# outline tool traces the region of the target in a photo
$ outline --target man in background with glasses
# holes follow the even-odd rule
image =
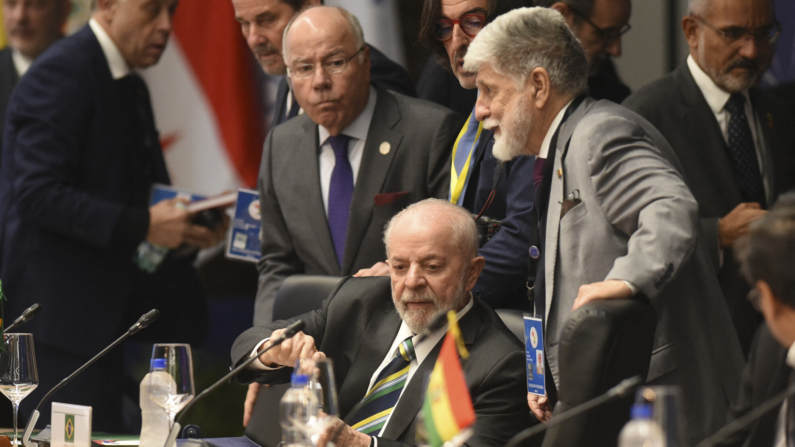
[[[370,48],[366,45],[358,20],[344,9],[318,6],[300,12],[286,27],[282,53],[294,94],[304,113],[272,129],[265,142],[259,181],[262,222],[259,285],[254,318],[255,327],[271,323],[276,293],[286,276],[302,273],[316,275],[341,276],[349,275],[387,259],[381,233],[388,220],[407,205],[429,197],[444,198],[449,188],[449,152],[462,121],[460,115],[431,103],[373,87],[370,82]],[[252,387],[247,398],[247,415],[258,391]]]
[[[746,278],[753,287],[749,297],[753,305],[764,315],[765,323],[760,328],[754,340],[739,392],[738,405],[732,408],[729,420],[735,420],[787,388],[795,366],[795,277],[792,273],[795,269],[795,193],[789,193],[781,196],[769,214],[752,224],[749,233],[737,241],[737,256]],[[791,446],[795,441],[795,433],[792,429],[795,421],[795,399],[789,397],[784,404],[766,413],[754,424],[720,445],[729,446],[748,445],[758,447]]]
[[[482,299],[495,308],[532,309],[532,303],[528,298],[526,286],[530,243],[530,231],[533,208],[533,179],[534,159],[525,157],[501,164],[491,153],[494,142],[493,131],[485,129],[475,117],[474,109],[470,108],[468,120],[460,130],[457,140],[447,150],[453,154],[447,170],[450,186],[445,197],[452,203],[462,206],[475,215],[481,215],[501,222],[501,229],[480,248],[479,254],[486,258],[486,265],[473,292],[475,296]],[[434,51],[441,64],[452,72],[464,89],[475,89],[475,75],[463,70],[463,59],[470,43],[487,22],[503,13],[522,5],[523,1],[497,0],[431,0],[424,3],[421,22],[420,41]]]
[[[624,105],[636,111],[656,126],[671,144],[683,166],[688,184],[698,202],[702,231],[708,244],[724,295],[744,353],[748,353],[753,335],[762,319],[745,298],[749,288],[741,276],[732,252],[735,240],[748,231],[749,224],[763,215],[779,194],[795,187],[795,118],[783,103],[754,87],[770,64],[781,28],[774,16],[772,0],[689,0],[689,13],[681,22],[690,50],[687,61],[672,73],[640,90],[628,98]]]
[[[569,27],[582,44],[589,64],[589,96],[595,99],[607,99],[620,104],[630,94],[630,90],[619,78],[611,58],[619,58],[622,53],[622,36],[630,30],[631,0],[535,0],[536,6],[548,7],[559,11],[564,17]]]

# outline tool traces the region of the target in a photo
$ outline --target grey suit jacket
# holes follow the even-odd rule
[[[718,218],[723,217],[743,201],[726,144],[716,119],[685,63],[672,73],[637,91],[624,102],[625,106],[635,111],[654,125],[671,145],[683,167],[683,173],[698,203],[701,228],[739,336],[745,353],[749,350],[752,337],[761,318],[745,300],[749,287],[742,277],[731,250],[725,250],[721,267],[718,261]],[[758,120],[762,125],[762,136],[766,148],[763,167],[768,191],[768,204],[772,204],[779,195],[795,186],[795,118],[785,105],[768,94],[752,88],[749,93]]]
[[[248,358],[254,347],[278,328],[283,328],[300,317],[306,324],[303,332],[313,337],[317,348],[333,360],[341,418],[352,417],[351,410],[365,395],[371,378],[387,354],[402,323],[391,299],[390,280],[387,276],[370,278],[350,278],[341,282],[319,309],[287,321],[277,321],[267,326],[250,328],[237,338],[232,348],[232,361],[235,365]],[[474,305],[459,321],[462,337],[471,355],[461,363],[476,414],[475,433],[466,443],[472,446],[502,446],[514,435],[531,424],[526,402],[525,354],[521,343],[505,326],[495,312],[483,302],[476,299]],[[379,446],[415,445],[416,417],[422,405],[428,377],[433,368],[442,344],[440,340],[417,369],[402,394],[378,442]],[[247,370],[237,377],[241,382],[286,383],[293,368],[283,368],[271,371]]]
[[[652,302],[659,316],[648,378],[650,382],[682,386],[690,441],[702,438],[721,426],[729,400],[736,392],[743,361],[720,290],[699,232],[696,202],[681,175],[681,167],[668,143],[654,127],[635,113],[611,102],[586,99],[560,128],[547,215],[545,266],[548,358],[553,376],[558,377],[557,345],[563,325],[569,315],[580,286],[610,279],[626,280],[637,286]],[[562,201],[575,197],[582,201],[562,215]]]
[[[385,225],[392,216],[408,205],[429,197],[447,197],[450,151],[464,118],[436,104],[378,89],[376,104],[352,198],[343,265],[338,266],[321,195],[318,158],[319,146],[317,125],[306,115],[301,115],[272,129],[265,142],[259,181],[262,220],[260,273],[254,320],[255,326],[271,323],[273,303],[277,290],[285,277],[298,273],[338,276],[348,275],[386,259],[382,233]],[[389,153],[383,154],[378,149],[384,141],[390,145]]]

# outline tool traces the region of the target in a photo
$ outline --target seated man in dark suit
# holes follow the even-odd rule
[[[477,255],[478,237],[473,220],[466,210],[438,199],[428,199],[407,207],[389,222],[383,237],[387,248],[390,277],[345,279],[319,309],[297,317],[306,323],[304,330],[292,339],[262,355],[252,368],[239,376],[241,381],[286,382],[297,358],[326,357],[333,360],[339,396],[339,408],[345,424],[337,441],[337,446],[386,446],[415,444],[416,417],[423,401],[428,375],[433,368],[446,327],[432,332],[427,339],[418,342],[418,337],[436,315],[453,310],[458,311],[459,325],[470,356],[462,364],[477,419],[468,446],[502,446],[515,434],[530,424],[529,413],[524,405],[525,369],[523,346],[490,308],[470,293],[484,265],[484,258]],[[402,343],[412,346],[414,355],[409,355],[407,377],[397,389],[379,398],[387,412],[382,418],[387,421],[366,428],[358,423],[370,417],[367,405],[355,413],[351,412],[395,355],[395,350]],[[294,319],[251,328],[238,337],[232,348],[232,360],[236,365],[268,346],[270,338],[276,336]]]
[[[282,41],[285,27],[296,14],[304,8],[323,4],[323,0],[232,0],[236,18],[249,47],[266,73],[273,76],[285,76],[286,67],[282,53]],[[409,96],[416,96],[414,85],[405,69],[387,57],[375,48],[369,45],[371,66],[370,71],[371,82],[378,88],[392,91]],[[301,107],[297,102],[286,77],[281,77],[277,91],[275,108],[272,125],[279,124],[297,115]]]
[[[737,404],[731,408],[729,421],[739,418],[768,399],[785,390],[795,374],[795,295],[795,203],[795,193],[789,193],[781,196],[769,214],[753,224],[749,233],[736,243],[736,253],[746,278],[754,287],[749,297],[754,305],[764,316],[766,324],[762,325],[756,335],[743,376]],[[737,446],[769,447],[790,445],[794,442],[793,433],[785,428],[790,426],[795,399],[790,398],[781,406],[765,414],[752,426],[726,441],[724,445]]]
[[[447,191],[449,151],[461,122],[460,116],[435,104],[374,88],[370,83],[370,54],[357,19],[345,10],[320,6],[301,12],[287,28],[284,51],[295,96],[306,113],[272,129],[265,142],[259,184],[262,220],[259,286],[254,315],[254,325],[270,324],[275,295],[285,277],[298,273],[335,276],[348,275],[386,258],[385,249],[380,234],[386,222],[405,206],[429,197],[443,197]]]

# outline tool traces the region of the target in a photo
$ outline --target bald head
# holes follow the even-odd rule
[[[317,33],[327,29],[333,30],[335,32],[349,34],[344,38],[351,38],[357,48],[363,47],[364,43],[363,31],[357,18],[345,9],[338,7],[320,5],[318,6],[311,6],[294,16],[285,28],[282,41],[284,45],[282,49],[285,61],[289,66],[289,59],[288,50],[289,42],[288,36],[292,28],[296,28],[296,33],[307,31]]]

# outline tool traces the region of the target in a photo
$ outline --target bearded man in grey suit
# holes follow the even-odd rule
[[[669,145],[657,130],[637,114],[610,102],[586,98],[587,66],[583,49],[558,12],[539,8],[527,8],[506,13],[479,32],[465,58],[465,70],[477,73],[477,83],[481,93],[476,108],[477,118],[496,131],[495,156],[507,159],[526,153],[544,158],[538,198],[542,247],[535,289],[536,312],[544,316],[547,364],[555,382],[559,376],[557,343],[570,312],[593,300],[648,296],[657,311],[658,320],[648,378],[650,384],[680,385],[685,400],[684,411],[690,445],[722,426],[725,411],[736,391],[743,360],[715,275],[710,273],[710,260],[699,234],[697,205],[682,176],[681,167]],[[549,418],[550,398],[527,399],[539,419]]]

